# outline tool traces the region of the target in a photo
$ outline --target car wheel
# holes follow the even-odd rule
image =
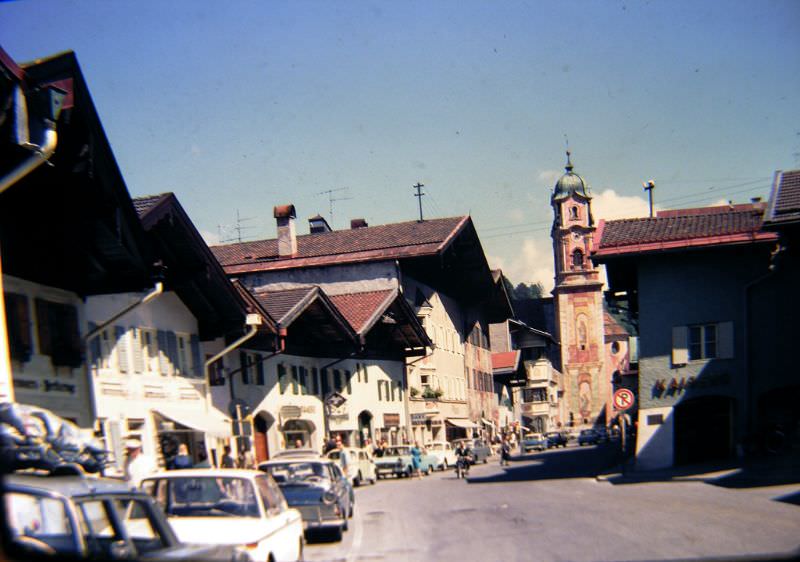
[[[426,469],[425,474],[426,476],[430,476],[432,472],[431,466],[429,464],[428,467]]]
[[[445,459],[442,465],[442,471],[446,471],[448,468],[448,464],[446,459]]]
[[[483,462],[485,464],[489,463],[488,462],[488,456],[486,457],[484,457]]]
[[[362,473],[359,471],[355,479],[354,480],[354,486],[359,487],[362,485],[363,480]]]

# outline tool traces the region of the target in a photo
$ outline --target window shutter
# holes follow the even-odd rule
[[[128,349],[125,326],[115,326],[114,329],[116,343],[115,343],[119,368],[120,372],[127,373],[129,369],[128,358]]]
[[[167,352],[172,373],[177,374],[179,373],[180,366],[178,350],[177,335],[171,331],[167,331]]]
[[[165,375],[169,373],[168,345],[167,331],[159,330],[157,332],[158,353],[159,363],[159,369],[162,375]]]
[[[672,330],[672,366],[688,364],[688,326],[675,326]]]
[[[37,333],[39,342],[39,352],[43,355],[52,355],[51,329],[50,322],[49,303],[41,299],[35,299],[37,329]]]
[[[250,377],[249,376],[249,372],[248,357],[246,353],[240,350],[239,357],[242,380],[242,384],[249,384]]]
[[[7,329],[9,341],[9,350],[11,358],[23,362],[29,361],[32,353],[32,347],[31,326],[28,305],[28,300],[26,296],[21,294],[5,293],[5,302]]]
[[[718,358],[723,359],[729,359],[734,358],[734,339],[733,322],[723,322],[717,325],[718,349]]]
[[[89,342],[90,364],[93,369],[99,369],[102,363],[101,341],[102,333],[96,333]],[[93,322],[88,323],[89,332],[93,331],[97,328],[97,324]]]
[[[323,399],[329,394],[330,390],[329,378],[327,369],[322,369],[320,372],[321,388],[321,392],[322,392],[321,396]]]
[[[303,366],[298,367],[299,374],[300,390],[301,395],[305,395],[309,394],[308,388],[307,373],[307,369]]]
[[[200,377],[204,377],[203,368],[203,363],[201,357],[200,343],[198,335],[192,334],[190,337],[190,342],[192,358],[193,367],[192,371],[195,376]]]
[[[314,395],[319,395],[320,391],[318,376],[318,371],[316,367],[312,367],[311,372],[311,377],[313,392]]]
[[[134,326],[129,327],[132,337],[133,365],[133,371],[136,373],[144,373],[144,358],[143,339],[141,330]]]
[[[285,394],[288,386],[285,366],[282,364],[277,364],[277,370],[280,394]]]
[[[382,399],[382,382],[383,381],[379,380],[377,382],[377,387],[378,401],[381,401]]]
[[[256,375],[255,373],[256,381],[255,381],[257,385],[265,385],[264,366],[261,354],[255,354],[255,367]]]
[[[83,364],[83,341],[80,334],[80,330],[77,307],[70,305],[62,305],[62,316],[66,348],[65,365],[74,368],[80,368]]]
[[[352,394],[351,379],[352,375],[350,371],[344,370],[346,371],[343,371],[345,379],[346,389],[346,390],[348,394]]]

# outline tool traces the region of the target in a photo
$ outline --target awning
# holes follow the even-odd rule
[[[211,437],[226,438],[232,436],[231,420],[223,415],[219,410],[213,409],[207,411],[203,408],[193,411],[189,411],[172,407],[161,406],[158,408],[153,408],[154,412],[183,426],[205,433]]]
[[[465,429],[477,429],[480,427],[470,420],[466,418],[447,418],[446,422],[453,426]]]

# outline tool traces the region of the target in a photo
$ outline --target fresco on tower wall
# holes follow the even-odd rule
[[[578,388],[579,404],[579,413],[582,418],[587,419],[591,416],[592,395],[591,382],[591,377],[587,374],[582,374],[579,378]]]

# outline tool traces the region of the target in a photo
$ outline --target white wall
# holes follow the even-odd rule
[[[640,409],[639,413],[637,433],[636,465],[638,469],[649,470],[673,466],[674,431],[673,408],[669,407]],[[660,416],[664,422],[660,424],[648,425],[648,416]]]

